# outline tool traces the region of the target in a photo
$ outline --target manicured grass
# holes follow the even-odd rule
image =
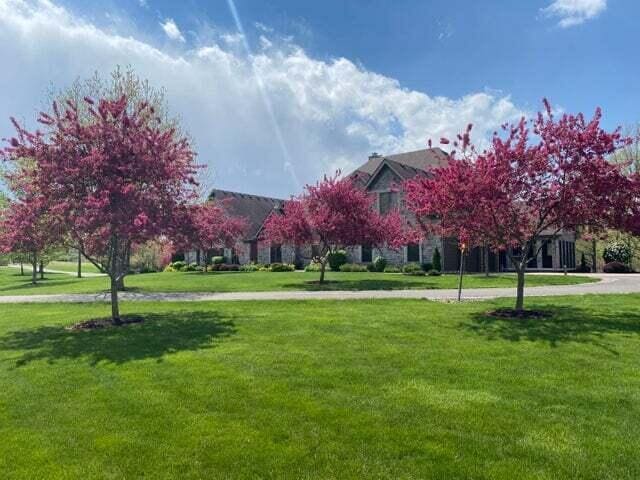
[[[240,272],[208,273],[193,272],[191,273],[162,273],[127,276],[125,282],[128,289],[145,292],[219,292],[297,290],[371,290],[394,289],[432,289],[457,288],[457,276],[451,275],[417,277],[398,274],[328,272],[326,285],[317,285],[318,273],[310,272],[285,272],[281,273],[261,272],[244,273]],[[104,277],[77,279],[70,275],[60,274],[47,274],[46,279],[35,286],[31,285],[29,276],[20,276],[18,270],[10,268],[0,268],[0,295],[15,295],[69,293],[93,293],[108,290],[108,279]],[[516,283],[515,275],[501,274],[486,278],[482,275],[465,275],[464,288],[493,287],[515,287]],[[592,282],[593,278],[571,275],[530,275],[527,279],[527,286],[546,285],[560,285]]]
[[[62,327],[77,321],[107,315],[109,305],[3,305],[0,324],[0,479],[108,478],[339,478],[634,479],[640,477],[640,374],[640,295],[530,298],[529,307],[553,311],[552,317],[535,320],[499,320],[485,316],[483,312],[512,302],[445,304],[420,301],[265,302],[168,304],[124,303],[123,311],[147,316],[144,324],[92,332],[69,332]]]
[[[59,261],[52,261],[47,265],[47,269],[62,271],[67,272],[77,272],[77,262]],[[98,269],[92,263],[88,262],[82,262],[82,272],[93,273],[100,273]]]

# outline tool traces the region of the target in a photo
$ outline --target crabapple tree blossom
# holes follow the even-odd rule
[[[284,203],[281,214],[273,213],[266,222],[263,235],[272,242],[299,246],[312,244],[318,246],[314,251],[312,260],[320,265],[320,283],[324,282],[326,266],[329,256],[338,250],[359,245],[370,245],[374,247],[388,246],[392,248],[398,248],[405,244],[410,231],[397,210],[381,216],[375,209],[373,200],[365,191],[360,189],[348,178],[341,179],[338,174],[332,177],[326,177],[315,185],[306,185],[304,193]]]
[[[80,119],[78,105],[70,99],[62,108],[54,102],[51,114],[41,113],[38,119],[47,132],[30,132],[14,121],[18,133],[4,153],[11,160],[30,157],[35,163],[35,168],[25,171],[21,183],[38,192],[46,202],[46,211],[84,256],[108,274],[111,280],[112,321],[120,324],[117,287],[128,272],[128,260],[132,245],[172,233],[178,219],[187,213],[189,204],[194,200],[197,168],[189,141],[172,128],[164,128],[163,119],[155,115],[153,107],[143,101],[132,106],[125,95],[117,99],[83,100],[91,120]]]
[[[450,164],[434,171],[432,177],[409,180],[405,185],[407,206],[426,227],[428,218],[438,217],[440,221],[433,227],[440,235],[458,238],[461,243],[472,245],[488,244],[493,249],[505,251],[517,275],[516,311],[524,308],[525,271],[529,260],[537,256],[541,237],[554,237],[564,230],[572,230],[585,225],[595,232],[621,221],[619,217],[627,201],[628,183],[618,167],[605,159],[628,142],[619,131],[608,132],[600,127],[601,111],[597,109],[592,119],[588,120],[581,114],[564,114],[556,119],[549,104],[545,99],[544,110],[531,120],[522,119],[518,124],[503,126],[504,135],[494,134],[490,148],[480,153],[476,152],[469,140],[470,127],[452,146],[460,150],[452,152]]]

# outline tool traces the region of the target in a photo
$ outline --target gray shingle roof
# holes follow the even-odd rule
[[[370,157],[367,162],[358,168],[354,173],[359,172],[369,173],[369,175],[373,174],[385,158],[398,164],[418,170],[428,171],[434,168],[446,165],[448,161],[448,154],[439,148],[430,148],[409,152],[383,156]]]
[[[280,199],[229,191],[214,189],[209,196],[210,200],[223,202],[228,212],[232,215],[245,218],[249,225],[246,240],[254,240],[258,234],[268,215],[275,209],[281,208],[285,200]]]

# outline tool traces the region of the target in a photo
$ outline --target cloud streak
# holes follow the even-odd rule
[[[45,0],[34,3],[21,0],[0,0],[0,55],[11,60],[11,74],[1,76],[0,137],[12,134],[7,118],[12,115],[32,121],[44,95],[51,83],[60,89],[78,77],[88,77],[97,69],[106,74],[117,65],[132,65],[140,75],[165,88],[172,112],[179,114],[195,141],[200,162],[209,165],[207,183],[222,188],[286,197],[299,191],[299,183],[310,183],[337,169],[348,171],[364,161],[370,152],[392,153],[424,148],[428,139],[454,135],[470,122],[474,123],[476,139],[487,138],[501,123],[518,118],[522,112],[507,96],[486,92],[473,92],[459,98],[434,97],[422,92],[403,88],[397,80],[372,72],[344,58],[321,60],[313,58],[298,46],[261,29],[264,40],[248,52],[220,36],[194,47],[181,41],[179,53],[165,51],[138,36],[126,36],[104,30],[63,8]]]
[[[607,6],[607,0],[556,0],[541,11],[547,16],[559,19],[558,25],[563,28],[566,28],[582,24],[586,21],[596,17],[606,10]]]

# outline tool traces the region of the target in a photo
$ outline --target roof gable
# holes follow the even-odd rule
[[[366,163],[350,174],[349,176],[356,184],[365,188],[371,189],[372,184],[377,181],[375,178],[382,169],[383,165],[389,167],[399,178],[399,180],[404,180],[418,176],[423,176],[428,174],[432,169],[444,166],[449,162],[449,155],[440,148],[431,148],[386,156],[371,156]]]
[[[210,200],[221,202],[229,214],[235,216],[244,218],[248,224],[248,230],[246,236],[246,240],[252,240],[256,238],[261,230],[264,223],[271,212],[282,207],[284,200],[280,199],[214,189],[209,196]]]

